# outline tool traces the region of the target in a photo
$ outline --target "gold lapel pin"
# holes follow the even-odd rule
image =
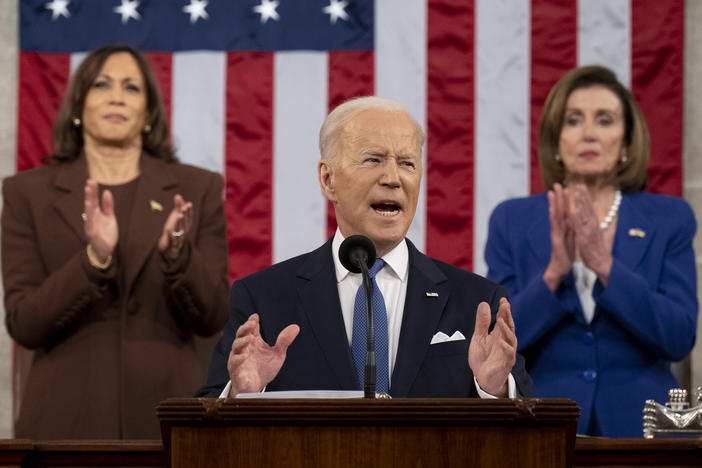
[[[163,206],[158,202],[154,200],[150,200],[150,206],[153,212],[154,211],[159,211],[159,212],[163,211]]]
[[[439,297],[439,294],[436,292],[430,292],[428,291],[425,293],[427,297]]]
[[[629,236],[634,237],[645,238],[646,233],[642,230],[638,228],[633,228],[629,229],[628,234]]]

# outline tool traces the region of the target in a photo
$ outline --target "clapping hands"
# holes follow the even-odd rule
[[[117,222],[114,209],[114,200],[112,194],[109,190],[104,190],[100,198],[99,193],[98,182],[88,178],[84,190],[84,226],[85,234],[89,247],[96,256],[98,262],[103,263],[110,258],[117,244],[119,235]]]
[[[177,258],[183,248],[185,236],[190,229],[192,222],[192,202],[185,202],[181,195],[177,194],[174,197],[174,206],[165,223],[160,237],[158,241],[158,249],[171,259]]]
[[[543,277],[547,286],[551,291],[555,291],[565,275],[570,271],[576,256],[580,257],[585,265],[596,273],[600,282],[606,285],[612,262],[611,252],[606,247],[603,233],[599,226],[598,217],[588,191],[584,185],[577,184],[566,189],[556,182],[552,191],[548,191],[549,213],[549,218],[551,226],[551,258]]]

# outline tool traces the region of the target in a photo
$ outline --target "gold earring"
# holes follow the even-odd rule
[[[153,128],[149,125],[151,124],[146,124],[143,129],[143,132],[149,134],[152,129]]]
[[[80,127],[81,125],[81,119],[77,117],[74,117],[72,120],[73,125],[76,127]]]

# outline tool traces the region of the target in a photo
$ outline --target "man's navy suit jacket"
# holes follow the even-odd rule
[[[300,332],[289,348],[285,361],[278,375],[266,387],[267,391],[294,390],[360,390],[343,321],[332,254],[332,240],[311,252],[271,266],[234,283],[230,294],[230,316],[221,339],[214,349],[206,385],[196,396],[218,397],[229,380],[227,361],[237,328],[253,313],[259,313],[262,338],[269,344],[274,344],[279,333],[289,324],[299,324]],[[504,288],[477,275],[422,255],[407,239],[409,251],[409,276],[398,349],[389,393],[394,397],[478,397],[468,362],[468,347],[474,328],[477,305],[483,301],[490,303],[494,321],[500,298],[507,296]],[[523,358],[519,354],[512,372],[521,396],[531,396],[531,380],[525,370]],[[458,330],[465,336],[465,340],[430,345],[432,337],[440,331],[450,336]]]

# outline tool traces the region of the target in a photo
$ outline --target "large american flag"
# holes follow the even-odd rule
[[[259,0],[20,0],[20,37],[17,171],[39,166],[41,157],[51,152],[50,129],[71,72],[90,49],[110,43],[127,43],[145,51],[158,76],[171,118],[172,134],[181,161],[220,172],[225,179],[231,280],[320,245],[335,229],[334,216],[319,190],[316,175],[318,130],[327,112],[344,99],[372,93],[400,101],[427,130],[423,185],[418,210],[409,236],[426,254],[478,272],[486,271],[482,257],[489,213],[500,200],[542,191],[535,149],[542,105],[551,86],[572,66],[596,63],[610,67],[632,89],[648,121],[652,136],[651,191],[681,195],[683,67],[683,0]]]

